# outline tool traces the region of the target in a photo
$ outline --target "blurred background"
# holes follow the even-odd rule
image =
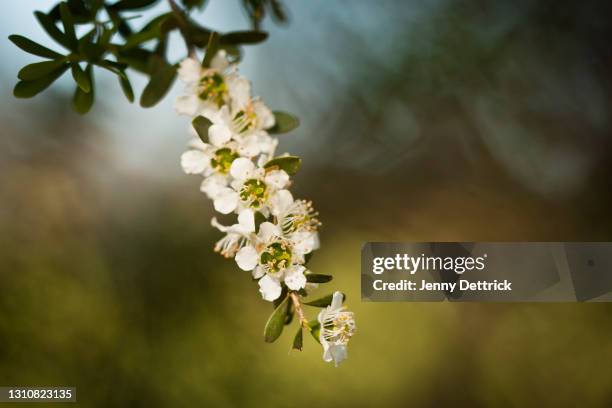
[[[220,234],[211,228],[212,204],[199,191],[199,178],[182,175],[178,160],[188,138],[188,119],[176,116],[172,107],[179,83],[159,106],[146,110],[126,102],[114,77],[96,72],[102,83],[92,113],[81,118],[68,107],[74,87],[69,74],[33,100],[17,100],[11,95],[19,67],[38,59],[20,51],[6,39],[16,32],[57,50],[36,23],[32,11],[50,9],[55,1],[25,0],[5,5],[0,20],[0,232],[0,386],[76,386],[79,407],[285,406],[440,406],[453,403],[468,406],[612,406],[612,305],[604,303],[574,304],[477,304],[361,303],[359,291],[360,244],[365,241],[587,241],[612,240],[612,81],[612,9],[609,1],[357,1],[285,1],[291,19],[287,25],[263,24],[271,38],[263,45],[247,48],[242,70],[269,106],[298,114],[303,126],[281,139],[281,150],[303,156],[303,166],[294,183],[296,196],[313,199],[323,221],[322,246],[309,265],[317,273],[332,273],[336,278],[320,295],[335,287],[347,291],[349,307],[356,312],[358,333],[350,344],[349,359],[337,369],[321,360],[321,347],[306,337],[304,352],[288,352],[295,328],[291,326],[274,345],[263,343],[263,326],[271,310],[247,274],[211,251]],[[197,19],[219,30],[247,29],[249,24],[238,1],[211,0]],[[177,37],[172,49],[178,59],[184,52]],[[141,90],[145,79],[134,74],[137,89]]]

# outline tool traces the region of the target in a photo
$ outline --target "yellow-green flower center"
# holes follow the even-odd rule
[[[289,247],[284,244],[279,242],[275,242],[267,246],[265,250],[260,257],[260,263],[266,266],[268,271],[273,273],[278,272],[290,266],[292,253]]]
[[[258,179],[250,179],[245,181],[240,192],[240,198],[244,201],[248,203],[253,208],[259,208],[263,205],[266,200],[267,196],[267,188],[266,184],[262,181]]]
[[[222,75],[216,72],[214,72],[201,78],[199,84],[199,91],[198,95],[200,99],[211,101],[220,107],[224,104],[228,90],[224,79]]]
[[[232,163],[235,159],[239,157],[237,153],[233,151],[229,148],[221,148],[216,151],[213,158],[211,158],[211,167],[217,171],[223,174],[227,174],[228,173]]]

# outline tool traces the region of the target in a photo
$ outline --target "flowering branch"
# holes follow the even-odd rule
[[[181,164],[185,173],[203,175],[200,190],[210,198],[216,211],[223,214],[237,214],[237,221],[231,225],[221,225],[214,216],[210,223],[225,235],[215,245],[215,251],[228,258],[234,258],[239,268],[250,273],[257,282],[263,299],[272,302],[275,308],[264,329],[265,340],[273,343],[281,334],[284,326],[297,314],[299,325],[292,347],[301,351],[303,346],[302,329],[306,328],[323,347],[325,361],[334,361],[336,365],[346,358],[346,346],[355,329],[354,315],[343,307],[344,294],[338,292],[309,302],[303,299],[320,284],[332,281],[332,276],[312,273],[306,266],[313,252],[319,248],[318,230],[321,224],[310,201],[295,199],[289,189],[302,160],[289,154],[275,155],[279,139],[272,135],[289,132],[299,125],[297,118],[285,112],[272,112],[260,98],[251,96],[251,83],[238,73],[237,66],[229,61],[225,50],[215,51],[216,47],[211,43],[201,64],[197,59],[190,57],[181,62],[178,72],[179,79],[186,84],[184,95],[178,97],[175,104],[177,112],[194,118],[192,122],[193,139],[189,143],[189,148],[181,157]],[[303,305],[323,308],[315,321],[308,321]]]

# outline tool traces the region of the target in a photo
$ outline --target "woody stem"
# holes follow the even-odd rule
[[[290,296],[295,308],[295,310],[299,318],[300,322],[302,326],[309,329],[308,320],[305,315],[299,296],[296,292],[289,292],[289,296]]]

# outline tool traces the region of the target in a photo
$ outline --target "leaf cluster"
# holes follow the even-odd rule
[[[12,35],[8,38],[19,48],[45,60],[24,66],[18,73],[19,80],[14,89],[14,95],[19,98],[31,98],[42,92],[69,70],[76,84],[72,101],[74,109],[80,113],[87,113],[93,105],[95,92],[94,68],[105,70],[115,74],[127,100],[133,102],[136,96],[128,74],[128,69],[145,74],[149,79],[140,96],[140,105],[144,107],[154,106],[165,96],[176,78],[178,64],[168,60],[167,53],[168,38],[172,32],[179,32],[184,39],[187,51],[191,55],[195,55],[198,50],[223,49],[237,62],[242,56],[242,46],[259,43],[267,39],[267,33],[259,30],[238,31],[222,33],[201,25],[190,16],[191,10],[203,8],[206,2],[202,0],[163,1],[159,0],[66,0],[59,3],[48,12],[35,11],[34,16],[44,31],[62,50],[53,50],[21,35]],[[139,13],[162,3],[167,6],[167,10],[142,24]],[[134,21],[140,22],[141,28],[136,29]]]

